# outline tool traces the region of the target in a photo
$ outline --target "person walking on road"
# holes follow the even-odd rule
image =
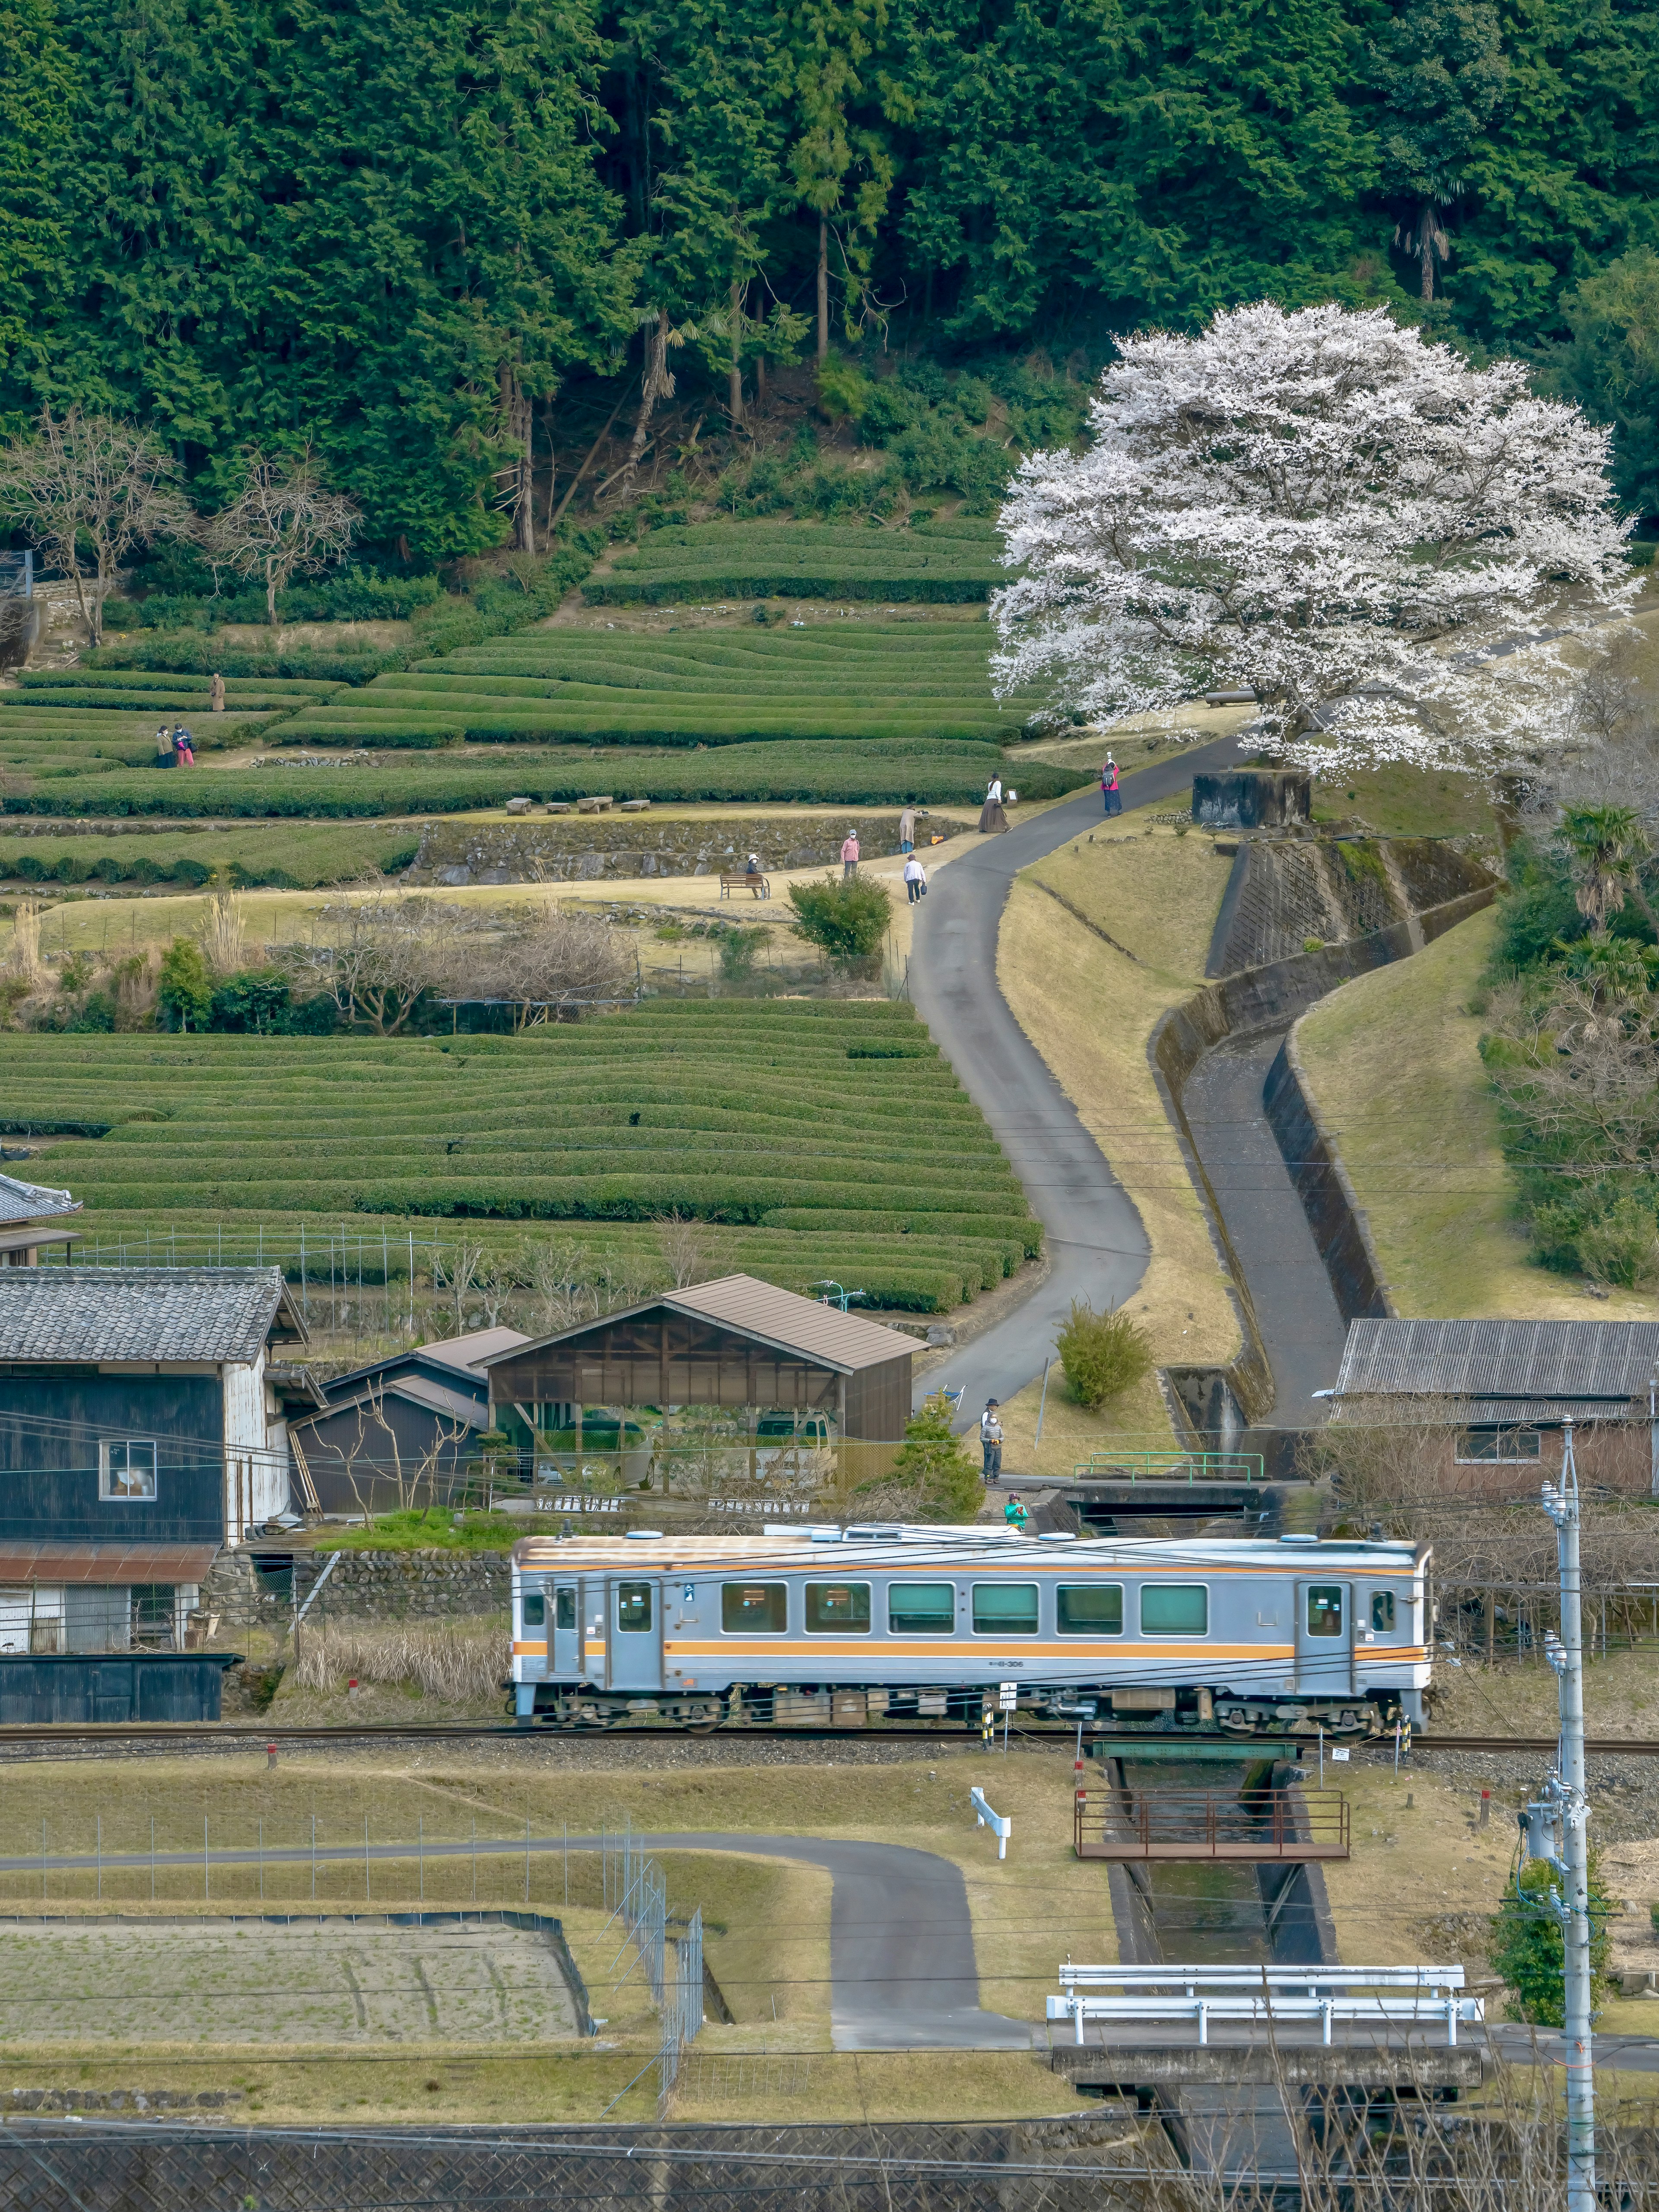
[[[900,817],[898,831],[900,853],[907,856],[914,851],[915,832],[916,810],[914,805],[907,805]]]
[[[902,872],[907,891],[907,901],[911,906],[917,903],[926,896],[927,885],[925,869],[913,850],[906,860]]]
[[[1003,788],[1000,775],[994,775],[988,786],[986,799],[979,818],[978,828],[981,834],[995,834],[1006,832],[1008,827],[1003,806]]]
[[[993,1397],[988,1401],[980,1425],[983,1463],[982,1469],[983,1478],[988,1483],[1000,1477],[1004,1434],[998,1417],[999,1401]]]
[[[1109,752],[1102,768],[1100,779],[1103,801],[1103,811],[1106,817],[1115,817],[1122,812],[1119,771],[1112,754]]]
[[[856,829],[849,832],[841,848],[841,855],[843,869],[843,881],[852,880],[857,876],[860,860],[860,845]]]

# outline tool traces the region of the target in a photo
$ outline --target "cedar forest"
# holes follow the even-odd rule
[[[615,405],[625,426],[671,373],[728,426],[764,366],[848,355],[875,371],[893,354],[955,370],[1043,355],[1093,372],[1116,331],[1154,323],[1185,328],[1237,301],[1385,303],[1474,352],[1509,351],[1619,429],[1619,489],[1638,514],[1659,513],[1654,414],[1659,264],[1648,242],[1659,158],[1659,15],[1622,0],[1279,0],[1279,5],[878,0],[590,4],[590,0],[335,1],[3,0],[0,7],[0,410],[11,422],[74,403],[142,418],[172,447],[204,507],[222,496],[239,445],[313,446],[330,477],[365,510],[367,550],[419,569],[502,542],[502,476],[561,465]]]

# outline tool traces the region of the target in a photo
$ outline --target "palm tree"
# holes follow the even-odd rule
[[[1626,805],[1565,809],[1559,830],[1575,878],[1575,902],[1596,935],[1605,935],[1611,916],[1621,910],[1629,896],[1659,939],[1659,922],[1642,886],[1641,868],[1652,856],[1651,847],[1638,811]]]

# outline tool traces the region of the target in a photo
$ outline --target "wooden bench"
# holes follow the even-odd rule
[[[732,872],[722,872],[720,879],[720,896],[723,898],[728,897],[734,888],[747,889],[757,898],[769,900],[771,895],[769,879],[764,873]]]

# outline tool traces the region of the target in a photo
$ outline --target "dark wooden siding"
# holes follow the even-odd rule
[[[850,1438],[891,1441],[902,1440],[911,1410],[912,1358],[908,1353],[859,1372],[847,1378],[844,1435]]]
[[[37,1723],[219,1721],[225,1668],[240,1662],[239,1654],[89,1656],[32,1656],[0,1658],[0,1724]]]
[[[456,1421],[387,1394],[378,1414],[346,1407],[291,1427],[305,1456],[324,1512],[348,1515],[392,1510],[408,1498],[401,1494],[398,1469],[402,1468],[404,1493],[430,1462],[432,1475],[421,1482],[417,1504],[447,1503],[463,1463],[472,1449],[476,1433],[469,1429],[455,1440]]]
[[[218,1375],[102,1375],[94,1368],[0,1366],[0,1538],[220,1543],[224,1531],[222,1385]],[[153,1503],[101,1501],[99,1496],[99,1438],[113,1435],[154,1438],[158,1445],[158,1497]]]

